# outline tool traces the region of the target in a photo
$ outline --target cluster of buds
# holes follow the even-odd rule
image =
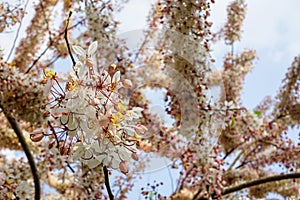
[[[223,79],[224,81],[224,88],[226,99],[229,103],[231,101],[236,105],[240,102],[241,92],[243,88],[243,83],[246,75],[252,70],[253,66],[253,61],[257,58],[256,53],[254,50],[246,50],[241,53],[234,56],[230,54],[226,55],[224,63]]]
[[[241,29],[245,17],[247,6],[244,0],[236,0],[229,4],[229,5],[227,8],[227,22],[225,26],[225,38],[226,44],[232,45],[235,41],[239,41],[240,39],[242,30]]]
[[[298,56],[297,55],[292,63],[287,72],[284,79],[278,95],[277,96],[277,101],[273,115],[277,118],[283,120],[282,123],[284,124],[288,124],[292,126],[296,126],[299,124],[300,108],[300,98],[299,89],[300,85],[299,81],[300,77],[300,57]],[[287,116],[285,117],[283,119],[283,116]]]
[[[0,89],[1,87],[0,96],[0,104],[3,111],[13,116],[19,120],[23,120],[29,122],[33,124],[40,124],[44,121],[43,112],[41,109],[42,105],[47,101],[43,94],[44,90],[42,85],[37,81],[35,81],[35,77],[31,74],[26,74],[19,72],[19,70],[5,62],[1,62],[0,65]]]
[[[16,24],[21,22],[22,17],[23,19],[24,13],[25,13],[23,8],[19,8],[18,6],[13,6],[11,5],[7,2],[0,2],[0,11],[1,15],[0,20],[0,33],[4,31],[8,28],[10,28]]]
[[[51,98],[46,107],[49,113],[50,137],[53,138],[51,145],[56,145],[60,150],[61,154],[71,154],[74,160],[79,160],[85,164],[92,168],[102,165],[117,169],[126,174],[128,171],[128,160],[132,159],[139,160],[134,146],[148,129],[139,123],[139,119],[141,116],[142,108],[134,107],[127,110],[117,89],[131,87],[132,83],[128,80],[120,81],[120,72],[115,70],[109,73],[103,69],[96,70],[94,66],[93,55],[96,51],[98,46],[97,42],[93,42],[89,47],[87,52],[79,46],[73,46],[73,50],[78,56],[78,61],[69,75],[68,80],[64,88],[58,80],[58,76],[51,69],[45,72],[45,91],[50,94]]]

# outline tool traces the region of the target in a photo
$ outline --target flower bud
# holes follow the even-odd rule
[[[122,83],[124,88],[131,88],[132,87],[132,83],[131,80],[127,79],[124,79]]]
[[[55,5],[57,2],[57,0],[47,0],[45,1],[51,5]]]
[[[44,132],[42,131],[37,130],[37,131],[32,132],[30,135],[30,139],[34,142],[38,142],[42,140],[44,136]]]
[[[271,125],[271,128],[276,131],[279,129],[278,126],[279,125],[275,122],[274,121]]]
[[[100,104],[100,100],[97,98],[93,98],[92,101],[92,105],[94,106],[98,106]]]
[[[115,65],[117,64],[111,64],[110,67],[112,70],[115,70],[117,66]]]
[[[121,161],[119,165],[120,171],[124,174],[126,175],[128,172],[129,171],[127,162],[125,161]]]
[[[138,161],[139,160],[137,152],[133,152],[131,155],[132,158],[136,161]]]
[[[54,140],[53,140],[49,143],[48,148],[50,149],[54,147],[56,145],[56,141]]]

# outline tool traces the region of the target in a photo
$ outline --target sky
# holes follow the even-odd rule
[[[261,0],[253,1],[247,0],[248,8],[243,28],[242,40],[235,45],[235,52],[240,52],[246,49],[255,49],[259,59],[254,62],[254,68],[246,77],[242,98],[245,106],[253,108],[267,95],[275,95],[288,68],[291,64],[295,56],[299,55],[300,51],[300,27],[297,23],[300,18],[300,11],[299,13],[300,4],[300,0],[288,0],[284,1],[274,0]],[[121,21],[119,32],[120,35],[132,30],[143,29],[146,27],[146,21],[152,0],[130,0],[120,14],[116,15],[117,20]],[[216,31],[226,22],[226,7],[230,1],[228,0],[216,0],[216,3],[212,5],[211,19],[214,23],[212,28]],[[223,60],[223,56],[231,49],[222,43],[211,46],[213,47],[212,57],[216,59],[215,67],[220,68]],[[10,34],[0,34],[0,47],[5,49],[4,53],[6,54],[11,46],[14,37],[13,32]],[[165,185],[171,184],[172,180],[169,179],[167,168],[156,173],[149,173],[146,180],[150,182],[154,181],[153,177],[165,177]],[[165,186],[162,189],[167,192],[171,192],[173,188]],[[32,13],[32,6],[29,5],[28,9],[29,15]],[[25,27],[22,27],[21,32],[24,32]]]

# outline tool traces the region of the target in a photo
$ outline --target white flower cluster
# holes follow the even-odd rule
[[[49,79],[47,81],[46,91],[52,95],[48,108],[50,116],[54,120],[54,124],[52,131],[59,143],[59,147],[65,150],[61,152],[72,152],[72,159],[81,161],[86,164],[91,168],[102,165],[117,169],[126,174],[128,171],[127,161],[131,158],[138,161],[138,157],[134,147],[137,142],[148,129],[142,125],[138,121],[141,116],[142,108],[134,107],[129,110],[127,110],[118,92],[120,87],[130,88],[132,84],[130,80],[126,80],[120,81],[120,71],[109,73],[103,69],[97,70],[94,67],[93,55],[97,49],[97,42],[93,42],[89,47],[87,52],[79,46],[73,46],[73,51],[78,55],[79,59],[70,75],[69,79],[64,90],[57,80],[56,74],[52,71],[47,71],[44,76]]]

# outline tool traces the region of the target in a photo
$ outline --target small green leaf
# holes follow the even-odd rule
[[[231,118],[231,122],[230,126],[233,127],[235,124],[235,119],[233,115]]]
[[[154,192],[152,191],[150,191],[149,196],[150,200],[152,200],[154,196]]]
[[[255,115],[256,114],[259,118],[261,116],[262,112],[263,111],[255,110],[253,111]]]

